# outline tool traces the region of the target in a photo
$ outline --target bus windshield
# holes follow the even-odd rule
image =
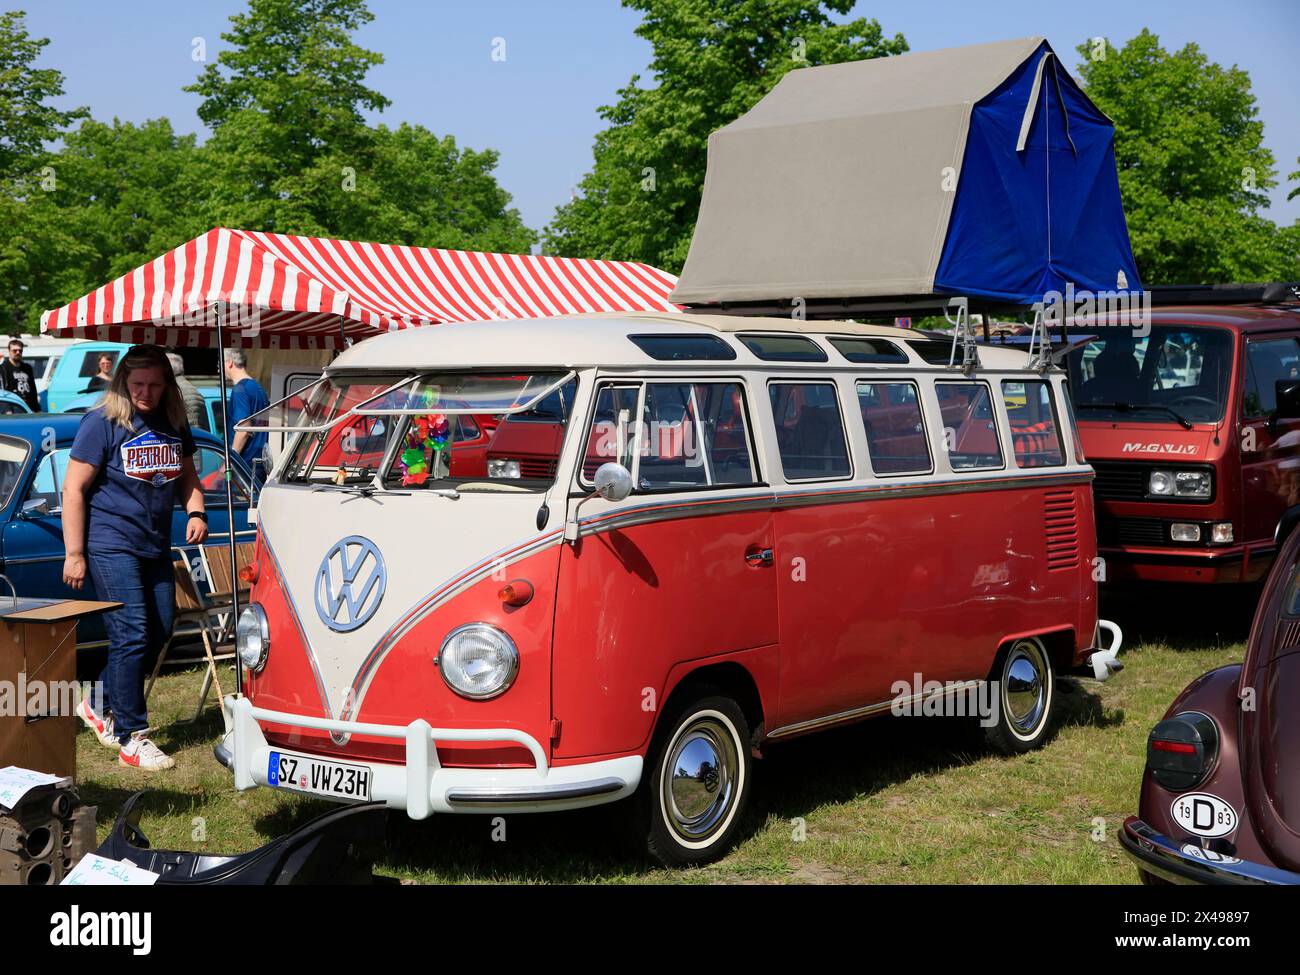
[[[506,490],[498,484],[487,484],[487,447],[504,414],[543,401],[553,385],[566,377],[563,373],[450,373],[422,375],[406,382],[395,376],[331,377],[314,392],[306,410],[314,425],[300,429],[283,474],[283,481],[329,486],[403,491],[433,489],[454,494],[462,490]],[[511,490],[539,490],[548,487],[554,476],[515,485]]]
[[[1145,422],[1189,425],[1222,421],[1231,372],[1233,355],[1232,333],[1225,329],[1175,325],[1154,325],[1147,336],[1136,336],[1130,328],[1103,328],[1091,342],[1072,351],[1067,359],[1075,409],[1083,420],[1140,419]]]

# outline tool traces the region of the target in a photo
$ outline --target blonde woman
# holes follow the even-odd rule
[[[65,481],[62,519],[66,553],[63,576],[70,588],[82,589],[88,573],[100,598],[125,604],[104,616],[109,643],[108,662],[90,698],[82,700],[78,713],[105,746],[117,748],[121,765],[153,771],[174,767],[175,762],[150,740],[143,689],[147,656],[166,641],[174,620],[175,594],[170,550],[173,507],[178,498],[188,514],[186,542],[197,545],[208,536],[203,492],[193,461],[195,447],[180,392],[164,350],[154,345],[137,345],[126,351],[102,401],[85,414],[71,449]]]

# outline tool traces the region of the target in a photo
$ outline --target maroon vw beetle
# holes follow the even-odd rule
[[[1220,667],[1196,679],[1179,696],[1150,734],[1138,817],[1128,817],[1118,835],[1125,850],[1136,861],[1143,882],[1227,884],[1300,884],[1300,655],[1300,531],[1291,531],[1269,576],[1255,616],[1243,664]]]

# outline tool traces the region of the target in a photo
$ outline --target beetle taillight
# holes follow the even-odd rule
[[[1169,790],[1179,792],[1193,788],[1204,781],[1216,761],[1218,744],[1218,731],[1213,719],[1199,712],[1190,711],[1180,713],[1157,724],[1148,738],[1147,765],[1157,783]]]
[[[238,575],[240,580],[251,585],[257,581],[260,567],[257,560],[245,565],[238,570]]]

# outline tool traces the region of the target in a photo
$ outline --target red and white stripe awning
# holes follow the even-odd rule
[[[340,344],[341,324],[351,340],[406,327],[464,321],[530,318],[583,312],[678,311],[666,298],[676,284],[675,276],[641,263],[446,250],[215,228],[76,300],[42,314],[41,332],[54,336],[193,347],[215,346],[216,316],[220,310],[226,344],[285,349],[335,348]]]

